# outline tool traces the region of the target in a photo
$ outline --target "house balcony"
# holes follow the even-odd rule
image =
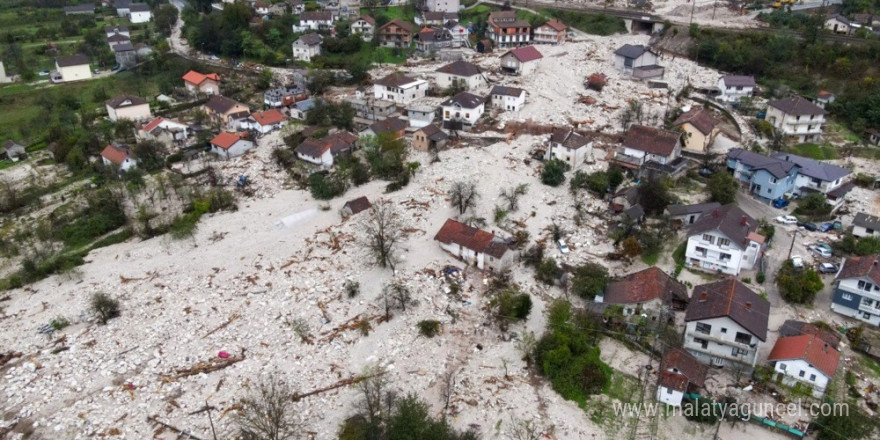
[[[860,304],[858,309],[859,311],[869,313],[873,315],[880,315],[880,302],[876,301],[868,300],[869,302],[863,300]]]
[[[738,348],[742,350],[747,350],[749,355],[753,354],[756,348],[751,346],[748,344],[734,341],[705,334],[700,332],[695,331],[687,334],[688,338],[697,338],[723,345],[728,346],[732,348]]]
[[[805,135],[820,134],[823,132],[823,128],[821,124],[812,124],[812,128],[810,128],[810,124],[800,124],[794,125],[790,124],[786,124],[784,128],[784,132],[789,135]]]
[[[624,154],[621,150],[615,153],[615,154],[612,160],[625,168],[636,169],[636,170],[640,168],[642,164],[642,158],[637,157]]]

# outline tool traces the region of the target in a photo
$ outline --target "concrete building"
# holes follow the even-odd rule
[[[818,336],[817,335],[805,335],[781,337],[777,341],[767,359],[774,368],[776,380],[793,387],[800,386],[805,386],[812,390],[813,397],[820,398],[824,395],[828,385],[836,373],[841,353]]]
[[[688,205],[678,204],[669,205],[664,209],[664,214],[669,217],[671,222],[680,226],[688,227],[693,224],[705,214],[721,208],[720,204],[716,202],[711,202],[707,203],[693,204]]]
[[[501,71],[506,74],[515,75],[529,75],[535,72],[538,68],[544,56],[533,46],[527,46],[525,47],[517,48],[509,51],[501,56],[500,61]]]
[[[305,11],[299,14],[299,23],[293,25],[293,32],[320,31],[328,31],[332,30],[334,23],[333,13],[330,11]]]
[[[715,138],[720,131],[717,120],[713,117],[709,111],[702,107],[693,107],[679,116],[673,123],[673,127],[680,127],[684,133],[683,140],[683,151],[695,154],[704,155],[709,153],[712,144]]]
[[[614,53],[614,61],[615,69],[620,72],[638,79],[662,78],[665,70],[657,64],[659,59],[659,55],[646,46],[625,44],[619,48]]]
[[[453,87],[457,87],[461,90],[468,91],[485,86],[487,82],[480,69],[474,64],[461,60],[459,60],[441,67],[435,71],[435,76],[437,87],[443,89],[447,89]]]
[[[483,114],[485,109],[485,99],[479,96],[466,92],[461,92],[441,103],[442,113],[442,119],[444,123],[444,128],[448,128],[454,130],[466,130],[471,128],[480,118]]]
[[[221,157],[228,159],[240,156],[254,147],[254,143],[247,138],[247,133],[221,132],[210,141],[211,148],[211,152]]]
[[[689,301],[687,287],[657,267],[649,267],[649,268],[622,276],[608,282],[602,294],[595,297],[595,302],[623,306],[625,315],[641,314],[646,313],[654,315],[663,314],[668,310],[685,310]]]
[[[555,19],[550,19],[544,24],[536,28],[534,32],[533,42],[537,44],[560,44],[565,42],[567,38],[567,31],[568,27],[563,23]]]
[[[377,99],[382,99],[405,105],[414,100],[425,97],[428,89],[428,83],[427,81],[407,76],[402,73],[392,73],[374,82],[374,97]]]
[[[852,234],[857,237],[880,237],[880,217],[867,214],[863,212],[859,212],[855,216],[852,223]]]
[[[568,164],[571,169],[576,170],[586,161],[592,158],[592,144],[591,140],[575,132],[569,128],[558,128],[553,131],[548,141],[545,156],[545,160],[558,159]]]
[[[430,124],[420,128],[413,133],[412,140],[412,150],[425,152],[435,150],[442,150],[446,143],[448,136],[442,129],[433,124]]]
[[[492,107],[506,111],[511,111],[515,112],[520,110],[525,105],[526,91],[520,88],[497,85],[490,90],[490,101]]]
[[[129,18],[132,24],[145,23],[151,21],[152,15],[149,5],[144,3],[132,3],[130,6],[130,11]]]
[[[352,35],[356,34],[360,34],[364,41],[371,42],[375,34],[376,24],[375,19],[368,15],[362,15],[352,22],[350,26],[350,31]]]
[[[632,170],[642,177],[650,178],[655,176],[674,177],[683,174],[687,167],[687,160],[681,157],[682,143],[682,133],[676,132],[640,125],[632,125],[628,130],[623,142],[623,146],[615,152],[613,161],[621,166]]]
[[[687,267],[712,272],[737,276],[743,270],[752,270],[763,254],[764,237],[757,233],[758,222],[733,203],[703,214],[689,229],[685,255],[685,263]]]
[[[101,155],[102,161],[105,166],[113,167],[119,172],[125,172],[137,167],[135,159],[131,157],[127,148],[111,145],[108,144],[102,152]]]
[[[675,348],[665,352],[662,356],[658,380],[657,400],[670,406],[680,406],[685,393],[696,393],[705,386],[705,381],[708,371],[708,367],[704,365],[694,356],[682,349]]]
[[[219,95],[220,91],[219,87],[221,79],[219,75],[215,73],[204,74],[191,70],[182,76],[185,88],[191,93],[204,93],[210,95]]]
[[[442,249],[459,258],[467,264],[471,264],[482,270],[489,269],[497,271],[502,271],[511,265],[513,260],[513,254],[505,241],[491,233],[464,224],[449,218],[435,236],[434,239],[439,242]]]
[[[826,111],[820,107],[806,99],[798,96],[788,98],[770,101],[767,108],[766,119],[773,127],[783,132],[786,136],[794,138],[799,142],[808,142],[820,140],[824,127]]]
[[[142,121],[152,119],[152,115],[150,110],[149,103],[143,98],[131,95],[124,94],[107,100],[105,104],[109,119],[114,122],[123,119],[127,119],[135,121]]]
[[[831,310],[845,316],[859,320],[874,326],[880,325],[880,256],[876,255],[852,257],[846,259],[843,266],[837,275],[832,298]]]
[[[756,88],[755,78],[752,76],[726,75],[720,78],[717,86],[720,92],[716,100],[727,103],[739,103],[744,98],[751,98]]]
[[[498,47],[519,46],[529,44],[531,39],[531,28],[528,21],[516,18],[516,11],[511,10],[507,11],[499,11],[490,13],[486,23],[487,27],[486,36]]]
[[[377,31],[378,35],[378,42],[380,46],[387,47],[405,48],[411,45],[414,35],[417,31],[416,25],[402,20],[398,18],[396,18],[379,27]]]
[[[321,50],[323,39],[321,35],[314,33],[308,33],[301,36],[292,43],[292,47],[293,59],[298,61],[311,62],[312,58],[321,54]]]
[[[78,55],[57,57],[55,61],[56,71],[60,74],[62,82],[68,82],[88,79],[92,78],[92,73],[88,57],[79,53]]]
[[[436,12],[440,12],[457,13],[460,8],[460,0],[426,0],[425,5],[428,11]]]

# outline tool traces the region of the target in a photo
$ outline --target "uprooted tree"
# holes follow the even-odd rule
[[[529,184],[525,183],[521,183],[515,187],[504,189],[500,192],[500,196],[507,204],[507,211],[512,212],[518,210],[519,204],[518,206],[519,198],[527,193]]]
[[[370,209],[363,228],[366,233],[367,246],[378,264],[382,267],[389,267],[394,271],[395,259],[394,252],[398,244],[403,239],[402,224],[399,215],[393,204],[386,200],[378,200]]]
[[[301,429],[294,413],[294,393],[288,384],[278,377],[273,377],[259,383],[250,395],[241,400],[239,410],[235,417],[239,431],[239,438],[246,440],[261,440],[265,439],[278,440],[292,439],[298,437]]]
[[[476,206],[476,201],[479,197],[475,183],[469,182],[458,181],[453,183],[447,193],[450,199],[451,205],[459,210],[459,215],[463,215],[467,210]]]

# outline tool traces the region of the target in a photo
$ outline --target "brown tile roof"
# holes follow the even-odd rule
[[[837,277],[839,279],[856,278],[867,277],[874,281],[876,284],[880,285],[880,256],[876,255],[868,255],[870,256],[852,257],[846,259],[842,268]]]
[[[139,105],[147,104],[148,102],[143,98],[137,96],[124,94],[119,96],[112,98],[106,101],[106,104],[110,107],[114,109]]]
[[[427,138],[431,140],[436,141],[442,140],[448,138],[448,135],[440,128],[433,124],[430,124],[426,126],[421,128],[416,132],[422,132]]]
[[[363,196],[349,201],[344,204],[344,207],[348,207],[351,211],[352,214],[356,214],[368,209],[372,206],[370,202],[366,196]]]
[[[563,23],[556,19],[552,19],[547,21],[544,25],[552,28],[557,31],[565,31],[568,27]]]
[[[262,126],[277,124],[282,122],[287,119],[285,115],[276,109],[271,109],[266,111],[254,113],[253,112],[252,116],[257,123]]]
[[[398,72],[397,72],[388,75],[374,82],[376,84],[388,87],[397,87],[417,81],[417,79]]]
[[[469,77],[481,74],[480,69],[476,65],[462,60],[459,60],[442,67],[436,70],[436,72],[449,74],[459,76]]]
[[[665,371],[671,369],[679,370],[676,372],[685,376],[689,382],[699,387],[704,387],[706,377],[708,370],[708,366],[702,363],[687,351],[679,348],[666,351],[663,355],[661,362],[661,370]]]
[[[750,332],[762,341],[766,341],[770,304],[746,286],[734,278],[696,286],[686,312],[685,321],[688,322],[723,317],[728,317]]]
[[[794,96],[792,97],[770,101],[767,105],[778,109],[784,113],[791,115],[823,115],[827,113],[826,111],[805,98],[798,96]]]
[[[331,148],[331,144],[322,140],[323,139],[306,138],[295,150],[295,152],[301,154],[312,157],[320,157]]]
[[[840,357],[840,352],[815,335],[802,335],[798,336],[785,337],[778,339],[771,352],[768,357],[768,361],[778,361],[802,359],[829,377],[833,377],[837,369]]]
[[[687,391],[688,378],[682,374],[666,371],[662,371],[658,379],[658,386],[675,390],[683,393]]]
[[[457,244],[478,253],[483,253],[497,258],[501,258],[508,247],[491,233],[469,226],[452,219],[448,219],[443,226],[434,237],[435,240],[447,244]]]
[[[755,87],[756,83],[753,76],[726,75],[721,78],[727,87]]]
[[[232,99],[228,98],[218,95],[212,95],[206,103],[205,106],[206,107],[217,113],[224,114],[228,112],[232,109],[237,105],[244,105]]]
[[[626,136],[623,143],[625,147],[665,157],[671,155],[675,149],[681,136],[681,133],[669,131],[641,125],[632,125],[627,132]]]
[[[690,228],[689,236],[698,235],[716,230],[720,231],[731,240],[731,244],[736,246],[740,249],[745,249],[747,240],[749,233],[756,232],[759,223],[753,218],[747,214],[735,204],[728,204],[716,209],[704,213]]]
[[[101,156],[111,162],[117,165],[121,165],[129,156],[128,151],[125,149],[113,146],[114,145],[107,145],[102,152]]]
[[[497,95],[518,97],[522,95],[525,90],[520,88],[499,85],[495,85],[491,90],[490,95]]]
[[[528,21],[516,18],[516,11],[498,11],[490,13],[487,22],[495,26],[502,28],[529,28],[530,24]]]
[[[673,299],[684,302],[688,302],[688,294],[686,286],[679,282],[657,267],[650,267],[643,270],[626,275],[617,280],[609,282],[605,289],[603,302],[611,304],[637,304],[659,299],[666,304],[670,304]]]
[[[827,330],[810,323],[794,320],[786,320],[779,331],[780,337],[784,337],[806,335],[812,335],[818,337],[835,349],[838,348],[841,339],[839,335],[832,330]]]
[[[364,14],[359,17],[358,20],[363,20],[373,25],[376,23],[374,18],[368,15]]]
[[[316,33],[309,33],[303,35],[299,37],[298,41],[308,46],[314,46],[322,43],[323,37]]]
[[[377,121],[370,125],[370,129],[377,135],[385,133],[396,133],[405,129],[409,125],[407,121],[406,121],[396,117],[378,121]]]
[[[442,106],[449,106],[456,104],[463,108],[472,109],[478,107],[485,102],[485,98],[468,92],[461,92],[441,103]]]
[[[305,11],[301,13],[300,12],[299,16],[300,24],[304,21],[332,21],[332,12],[328,11]]]
[[[543,55],[533,46],[526,46],[510,50],[501,57],[511,54],[520,62],[527,62],[537,60],[543,58]]]
[[[559,144],[568,149],[578,149],[589,144],[590,140],[568,128],[556,128],[551,135],[550,142]]]
[[[67,67],[81,65],[86,65],[90,63],[89,59],[86,55],[78,54],[71,56],[61,56],[56,58],[56,62],[59,67]]]
[[[246,138],[247,133],[243,133],[221,132],[210,141],[211,144],[221,148],[227,150],[233,146],[237,142],[241,140]]]
[[[702,107],[695,107],[680,115],[673,124],[675,126],[683,125],[685,123],[689,123],[692,125],[705,135],[711,134],[712,130],[717,126],[718,122],[707,110]]]
[[[322,139],[330,144],[331,153],[335,155],[347,151],[352,150],[356,141],[359,138],[355,135],[346,131],[340,131],[325,137]]]
[[[411,34],[415,33],[418,28],[415,24],[404,21],[400,18],[396,18],[383,25],[379,29],[380,34],[384,30],[394,25],[405,30]]]

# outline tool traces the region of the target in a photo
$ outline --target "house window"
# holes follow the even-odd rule
[[[711,330],[711,325],[705,323],[699,322],[696,325],[696,331],[705,334],[710,334]]]
[[[718,245],[723,247],[725,246],[729,246],[730,244],[730,240],[726,238],[719,238],[718,243]]]
[[[805,377],[805,372],[804,370],[800,370],[799,374],[797,375],[802,378]]]
[[[709,234],[703,234],[702,239],[702,240],[707,242],[711,244],[714,244],[715,242],[715,237]]]
[[[741,344],[746,344],[746,345],[750,344],[751,340],[751,336],[748,334],[740,332],[737,332],[735,338],[735,342]]]
[[[720,256],[720,260],[723,261],[730,261],[733,255],[725,253],[721,253]]]
[[[816,380],[816,376],[815,374],[811,374],[809,378],[809,380],[814,382]]]
[[[781,363],[780,362],[779,367],[781,371],[786,371],[787,365],[783,363]]]
[[[744,356],[748,354],[748,350],[735,347],[732,350],[732,356],[736,357],[737,356]]]
[[[700,254],[701,254],[702,257],[706,257],[707,255],[707,249],[702,247],[699,247],[699,246],[695,248],[695,251]]]
[[[727,328],[721,328],[721,333],[726,334],[727,332]]]
[[[777,183],[777,179],[775,177],[771,177],[769,180],[770,183],[773,184]]]
[[[673,394],[673,389],[669,388],[666,388],[667,394]]]
[[[841,296],[842,299],[847,301],[851,301],[853,299],[853,295],[849,293],[842,293]]]
[[[858,288],[862,290],[869,291],[873,288],[873,284],[863,281],[859,280],[861,281],[858,281]]]
[[[701,348],[706,349],[707,349],[708,345],[708,340],[703,339],[699,338],[694,338],[693,341],[694,343],[702,345],[701,346]]]

